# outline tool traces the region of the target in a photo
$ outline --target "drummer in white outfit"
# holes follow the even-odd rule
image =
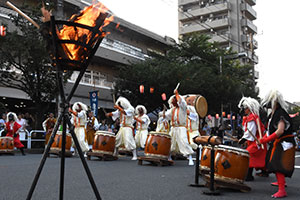
[[[86,113],[88,109],[86,105],[80,102],[76,102],[72,107],[72,110],[70,107],[68,111],[72,113],[71,123],[75,126],[74,131],[78,140],[80,146],[82,150],[82,152],[87,152],[89,151],[89,147],[87,141],[86,142],[85,130],[85,126],[87,119]]]
[[[135,115],[136,125],[136,133],[135,138],[136,146],[138,147],[145,148],[145,145],[148,133],[148,126],[150,125],[151,121],[147,115],[147,111],[146,108],[142,105],[138,105],[135,110],[136,116]]]
[[[187,124],[187,131],[189,139],[189,142],[192,148],[192,149],[196,150],[198,146],[198,145],[194,143],[193,138],[200,135],[199,130],[199,117],[194,107],[189,105],[187,107],[188,111]]]
[[[156,133],[157,132],[161,132],[167,134],[169,134],[170,129],[170,125],[168,121],[165,116],[164,112],[162,111],[160,112],[159,113],[159,117],[157,121]]]
[[[175,90],[174,93],[175,95],[171,96],[168,102],[170,107],[170,109],[166,111],[165,115],[168,120],[171,120],[171,126],[170,134],[172,138],[171,148],[171,152],[179,152],[185,156],[188,157],[189,161],[189,165],[194,165],[191,154],[193,153],[193,150],[190,145],[188,140],[187,133],[186,125],[187,113],[187,106],[186,102],[183,97],[179,95],[177,90]]]
[[[114,121],[118,118],[120,119],[120,128],[116,136],[116,148],[115,152],[116,156],[118,153],[118,149],[119,147],[124,145],[125,149],[131,151],[132,151],[133,155],[132,160],[137,160],[136,145],[134,138],[134,132],[133,134],[134,126],[133,128],[134,118],[134,108],[127,99],[123,97],[119,97],[114,108],[118,109],[117,110],[113,112],[105,114],[107,115],[105,116],[111,116]]]

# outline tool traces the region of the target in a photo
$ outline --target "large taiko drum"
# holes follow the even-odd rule
[[[13,138],[11,137],[0,137],[0,152],[4,153],[8,152],[6,153],[13,152],[14,150],[14,145]]]
[[[93,148],[92,146],[92,151],[98,153],[108,154],[109,155],[113,155],[115,147],[115,136],[113,133],[106,131],[97,131],[95,134]]]
[[[57,131],[56,136],[55,134],[54,142],[52,144],[50,149],[53,150],[61,150],[62,146],[62,131]],[[70,151],[70,150],[72,143],[72,138],[70,133],[66,133],[66,140],[65,149],[66,151]]]
[[[203,96],[195,94],[189,94],[185,96],[185,99],[188,105],[194,106],[198,114],[201,118],[204,118],[206,116],[208,109],[208,105],[206,100]]]
[[[199,168],[201,173],[207,174],[210,170],[211,154],[211,148],[213,147],[209,146],[203,146],[201,157],[200,164]],[[216,151],[216,148],[215,149]]]
[[[243,183],[246,177],[248,171],[249,163],[249,154],[247,150],[242,149],[234,147],[223,145],[219,145],[215,153],[215,179],[218,180],[225,182],[232,183]]]
[[[145,148],[145,152],[144,152],[146,157],[158,158],[163,159],[168,159],[170,151],[171,145],[171,136],[167,134],[160,132],[149,132],[147,138]]]

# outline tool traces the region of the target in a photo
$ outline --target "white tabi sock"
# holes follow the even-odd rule
[[[188,158],[189,162],[188,165],[193,166],[194,164],[193,159],[191,153],[189,156],[188,154]]]

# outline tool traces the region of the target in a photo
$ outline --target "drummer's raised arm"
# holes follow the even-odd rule
[[[179,100],[177,102],[178,106],[183,109],[186,110],[187,108],[187,104],[185,100],[182,96],[179,96]]]

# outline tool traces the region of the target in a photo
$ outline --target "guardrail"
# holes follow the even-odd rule
[[[45,141],[45,138],[41,139],[32,139],[32,133],[45,133],[45,131],[43,130],[33,130],[28,133],[28,131],[27,132],[28,134],[26,135],[28,136],[27,139],[27,149],[31,149],[31,142],[37,142],[35,141],[40,142]]]
[[[31,149],[31,143],[34,142],[44,142],[45,140],[45,138],[41,138],[37,139],[32,138],[32,134],[35,133],[44,133],[45,136],[45,131],[43,130],[31,130],[29,133],[29,131],[25,129],[19,132],[20,137],[20,141],[24,141],[26,142],[27,140],[27,149]],[[0,130],[0,137],[1,135],[4,130]],[[27,135],[27,139],[26,137]]]

